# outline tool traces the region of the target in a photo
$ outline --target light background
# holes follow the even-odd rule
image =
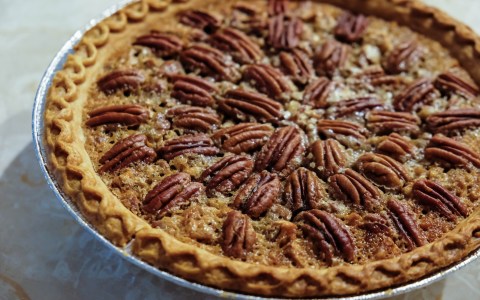
[[[189,299],[212,299],[212,297],[178,287],[154,276],[136,267],[114,254],[80,227],[64,209],[48,188],[37,164],[31,141],[31,112],[35,91],[44,71],[55,54],[72,34],[117,1],[113,0],[38,0],[20,1],[0,0],[0,299],[39,299]],[[480,299],[480,261],[427,288],[394,299]],[[438,6],[471,26],[480,34],[480,20],[478,16],[480,0],[425,0],[430,4]],[[14,282],[25,291],[26,295],[14,292]]]

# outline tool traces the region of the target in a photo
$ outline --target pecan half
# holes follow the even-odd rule
[[[368,96],[364,97],[360,97],[352,99],[344,100],[338,102],[334,104],[333,108],[335,112],[335,117],[341,117],[361,112],[383,106],[383,103],[375,96]]]
[[[419,227],[412,213],[406,205],[397,200],[391,199],[387,203],[387,207],[389,210],[391,218],[400,233],[408,244],[409,249],[413,249],[416,246],[421,246],[427,244],[428,242],[423,232]]]
[[[328,264],[331,266],[334,254],[342,256],[344,260],[350,262],[354,261],[356,249],[354,241],[347,227],[343,223],[342,221],[331,214],[314,208],[313,210],[301,212],[295,219],[303,222],[299,226],[303,231],[320,250]]]
[[[238,258],[245,258],[250,251],[252,250],[256,240],[256,235],[249,217],[237,211],[232,211],[228,213],[223,225],[222,243],[221,244],[223,252],[225,255]]]
[[[368,132],[364,127],[358,124],[351,122],[339,120],[328,120],[324,119],[317,122],[317,128],[319,133],[322,138],[331,138],[335,139],[339,141],[343,144],[348,145],[352,143],[348,139],[353,138],[362,141],[366,139]]]
[[[378,185],[396,189],[403,187],[410,179],[408,174],[403,165],[394,159],[386,155],[370,153],[366,153],[359,157],[354,166],[359,172]]]
[[[232,13],[231,26],[247,33],[260,35],[263,30],[268,27],[268,22],[267,18],[263,16],[262,11],[253,4],[244,2],[240,2],[233,5],[234,9]]]
[[[347,59],[349,53],[349,49],[347,45],[342,44],[333,40],[327,40],[322,46],[319,50],[314,56],[314,67],[317,74],[321,76],[333,77],[336,71],[344,66]]]
[[[235,82],[240,79],[240,74],[234,67],[231,61],[219,50],[203,44],[194,44],[194,45],[180,53],[180,60],[185,68],[186,69],[193,72],[197,72],[201,75],[206,76],[211,76],[218,80],[225,80]]]
[[[420,126],[421,121],[418,117],[410,113],[404,112],[378,111],[371,111],[367,116],[367,128],[378,134],[386,134],[394,132],[411,133],[415,134],[420,131],[419,124]]]
[[[315,173],[304,168],[299,168],[288,177],[286,181],[283,198],[286,206],[288,208],[292,211],[294,215],[302,211],[317,208],[319,207],[319,202],[323,200],[326,196],[321,186],[321,181]]]
[[[270,209],[273,204],[280,195],[281,183],[276,175],[265,170],[260,173],[252,175],[240,189],[237,194],[234,200],[233,205],[235,208],[240,209],[246,214],[253,218],[258,218]]]
[[[302,159],[305,148],[300,130],[292,126],[277,128],[267,143],[263,146],[256,159],[255,167],[255,171],[268,170],[278,174],[283,177],[287,176],[301,164]]]
[[[411,40],[400,44],[387,56],[385,61],[384,61],[383,65],[386,71],[391,74],[397,74],[402,72],[407,71],[413,60],[417,59],[419,54],[419,50],[417,42],[415,40]]]
[[[197,10],[187,10],[179,13],[179,21],[183,24],[192,27],[200,29],[208,33],[212,33],[219,28],[221,24],[221,20],[215,16],[203,11]]]
[[[328,106],[327,100],[329,95],[335,87],[334,83],[325,77],[321,77],[310,83],[305,89],[303,97],[303,103],[311,106],[315,108],[324,108]]]
[[[236,125],[218,130],[212,135],[213,141],[224,149],[235,154],[246,153],[259,150],[269,139],[273,132],[273,128],[269,124],[247,123],[241,123]]]
[[[137,38],[133,45],[138,45],[147,47],[152,48],[157,55],[163,58],[171,57],[177,54],[182,50],[183,46],[183,41],[178,37],[172,34],[156,32],[151,32],[150,34],[144,35]]]
[[[422,78],[415,81],[411,84],[394,98],[393,103],[395,109],[401,111],[410,112],[416,109],[419,105],[431,100],[436,96],[437,92],[430,79]]]
[[[116,91],[117,90],[127,90],[132,91],[137,89],[145,81],[145,77],[139,71],[132,69],[128,70],[116,70],[111,72],[105,76],[100,79],[97,83],[101,91],[108,94]]]
[[[328,181],[331,193],[335,198],[365,207],[369,211],[375,211],[378,207],[381,194],[380,190],[376,187],[368,180],[365,177],[351,169],[347,169],[344,174],[335,174],[329,177]]]
[[[244,90],[239,89],[235,90],[231,90],[226,93],[224,99],[218,100],[219,109],[232,118],[242,121],[253,121],[270,122],[282,118],[282,112],[283,106],[279,103],[261,94]]]
[[[221,124],[220,118],[215,111],[204,108],[199,107],[185,106],[178,106],[167,111],[166,116],[172,118],[173,127],[188,129],[196,131],[207,132],[210,130],[214,129]]]
[[[286,94],[292,91],[288,80],[279,70],[268,65],[257,64],[255,65],[249,65],[244,69],[243,74],[243,79],[249,82],[259,91],[273,98],[278,99],[284,98]]]
[[[234,59],[240,63],[254,63],[258,61],[263,57],[263,53],[257,44],[250,39],[247,35],[240,31],[232,28],[226,28],[216,32],[210,38],[210,43],[216,48],[225,51],[231,55]]]
[[[382,216],[378,214],[372,213],[367,213],[363,218],[363,222],[360,227],[374,234],[385,233],[389,234],[391,231],[388,220]]]
[[[404,137],[396,133],[392,133],[383,141],[377,146],[377,150],[381,153],[385,154],[394,158],[399,161],[405,161],[407,156],[413,154],[414,147],[412,143]]]
[[[365,16],[361,15],[354,15],[345,11],[339,18],[337,22],[337,25],[334,29],[334,34],[337,39],[341,41],[349,43],[358,42],[363,38],[363,35],[368,25],[368,20]]]
[[[272,16],[288,13],[288,0],[268,0],[267,9],[269,15]]]
[[[472,149],[466,145],[451,138],[446,137],[441,134],[434,135],[425,149],[425,158],[430,160],[437,161],[447,166],[463,166],[467,167],[471,164],[476,167],[480,169],[480,155]]]
[[[199,196],[203,190],[203,185],[195,182],[191,182],[190,175],[182,172],[168,176],[162,179],[152,190],[147,193],[143,202],[143,209],[149,213],[154,213],[160,218],[164,216],[174,208],[177,207],[181,207],[191,202],[195,198]]]
[[[364,84],[367,83],[375,87],[383,85],[396,85],[403,84],[404,79],[400,76],[392,75],[387,75],[381,66],[372,66],[367,68],[361,73],[355,76],[355,77],[360,79],[360,84]]]
[[[451,72],[447,71],[448,72],[443,73],[438,76],[434,82],[435,87],[441,91],[445,93],[458,93],[462,95],[467,98],[471,98],[476,97],[479,93],[478,87],[464,80]]]
[[[314,71],[310,60],[307,54],[303,51],[297,48],[289,52],[281,52],[279,56],[282,70],[284,74],[288,75],[295,83],[302,85],[306,84],[309,80],[314,74]]]
[[[208,196],[213,196],[215,192],[218,192],[225,195],[239,187],[252,173],[254,164],[252,159],[244,155],[232,155],[224,158],[214,164],[205,170],[200,176],[199,181],[204,182],[206,185]]]
[[[414,197],[421,203],[435,208],[450,221],[456,221],[456,214],[465,217],[468,215],[468,209],[461,201],[461,200],[449,191],[440,185],[432,181],[423,179],[418,181],[413,185],[412,192]]]
[[[345,150],[337,140],[333,139],[328,139],[323,141],[322,140],[318,140],[311,144],[310,151],[313,156],[313,160],[315,167],[315,169],[324,180],[331,176],[339,172],[346,164]]]
[[[459,131],[468,129],[473,128],[480,127],[480,109],[476,108],[465,108],[463,109],[456,109],[448,110],[430,115],[426,120],[429,129],[435,133],[443,133],[448,135],[456,132],[454,131]]]
[[[129,126],[135,126],[145,122],[148,117],[148,112],[143,106],[139,105],[129,104],[131,105],[116,105],[104,107],[97,108],[89,112],[89,116],[90,118],[86,121],[86,125],[92,127],[101,125],[108,124],[116,123]]]
[[[99,173],[108,172],[112,172],[127,166],[135,162],[142,161],[146,163],[152,163],[156,158],[156,154],[153,149],[146,145],[147,137],[144,135],[139,134],[137,135],[133,135],[119,141],[108,151],[101,157],[99,161],[103,166],[99,168]]]
[[[213,142],[207,135],[201,134],[196,135],[185,135],[165,142],[163,146],[158,149],[157,152],[161,157],[167,160],[170,160],[180,155],[189,154],[199,154],[208,156],[212,156],[218,154],[219,150],[218,148],[214,146]]]
[[[270,17],[268,24],[268,36],[267,43],[275,49],[292,49],[298,46],[303,29],[303,23],[298,17],[290,18],[283,14],[281,14]]]
[[[215,101],[212,94],[218,91],[216,87],[211,83],[201,78],[192,76],[178,74],[174,74],[169,77],[174,83],[171,95],[174,98],[185,104],[189,104],[199,106],[212,106]]]

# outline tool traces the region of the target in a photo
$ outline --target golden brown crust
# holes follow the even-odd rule
[[[75,53],[69,56],[62,70],[55,75],[48,97],[45,115],[46,144],[49,151],[50,169],[63,187],[63,192],[73,199],[87,219],[99,232],[116,245],[122,247],[133,240],[133,253],[146,262],[184,278],[220,288],[262,295],[297,297],[353,294],[390,287],[418,279],[458,261],[480,246],[480,209],[476,210],[453,230],[436,241],[394,258],[368,263],[364,265],[344,265],[321,269],[271,267],[237,261],[202,250],[195,246],[181,242],[162,230],[151,226],[126,208],[111,192],[96,173],[84,146],[84,137],[81,124],[86,92],[101,64],[110,54],[104,46],[108,43],[114,44],[124,39],[130,39],[152,22],[151,16],[159,13],[170,14],[178,7],[192,5],[200,1],[192,1],[188,4],[172,3],[167,0],[144,0],[127,6],[88,31],[75,49]],[[452,55],[458,59],[476,82],[480,82],[480,38],[468,27],[454,20],[441,11],[411,0],[354,0],[346,2],[339,0],[322,1],[352,10],[396,21],[436,40],[451,51]]]

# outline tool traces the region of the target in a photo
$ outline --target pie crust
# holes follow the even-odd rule
[[[467,218],[439,239],[395,257],[361,264],[345,264],[320,269],[279,267],[248,263],[221,255],[217,255],[193,245],[180,241],[161,229],[152,227],[147,221],[133,213],[114,195],[94,169],[91,159],[85,148],[86,138],[82,129],[83,120],[83,109],[88,97],[88,87],[95,84],[103,63],[126,41],[132,41],[158,20],[159,16],[171,15],[177,10],[206,4],[206,0],[181,1],[157,0],[143,0],[127,6],[101,22],[87,32],[55,76],[48,95],[45,116],[45,141],[48,149],[49,169],[63,188],[63,192],[74,200],[83,215],[100,233],[118,247],[123,248],[131,244],[133,255],[148,263],[185,279],[226,290],[265,296],[301,297],[353,295],[396,286],[417,280],[459,261],[480,246],[480,209],[473,210]],[[480,82],[480,39],[471,29],[440,11],[413,0],[327,0],[320,1],[359,13],[397,22],[442,44],[462,66],[476,82]]]

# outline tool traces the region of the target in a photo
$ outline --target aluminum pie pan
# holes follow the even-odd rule
[[[34,147],[38,162],[48,185],[63,206],[82,227],[113,252],[140,268],[149,272],[158,277],[169,281],[180,286],[206,294],[227,299],[249,300],[258,299],[279,299],[274,298],[255,296],[231,292],[189,281],[166,272],[146,263],[133,255],[129,244],[122,248],[116,246],[96,231],[95,227],[87,221],[72,199],[62,191],[61,187],[48,168],[48,158],[44,141],[44,116],[47,95],[55,74],[62,69],[68,55],[72,53],[74,47],[81,39],[84,33],[131,2],[131,0],[124,0],[106,10],[100,15],[92,20],[82,29],[76,31],[57,53],[45,72],[42,78],[35,97],[32,113],[32,131]],[[461,260],[441,270],[426,276],[418,280],[391,288],[367,293],[343,297],[330,297],[317,299],[341,299],[356,300],[381,299],[410,292],[429,285],[440,280],[471,263],[480,257],[480,249],[477,249]]]

